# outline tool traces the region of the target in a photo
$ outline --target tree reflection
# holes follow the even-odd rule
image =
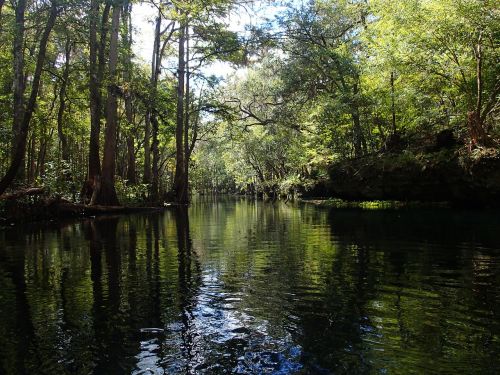
[[[13,246],[0,252],[0,267],[2,285],[0,314],[2,318],[0,324],[2,334],[0,334],[0,344],[1,362],[0,373],[10,374],[27,373],[37,368],[39,364],[38,355],[33,356],[33,352],[36,347],[34,328],[31,317],[31,309],[29,304],[25,276],[25,265],[26,251],[19,251]],[[28,237],[14,229],[6,232],[5,243],[20,243],[28,247]],[[5,293],[11,286],[14,293],[10,295]]]
[[[470,317],[493,316],[497,305],[490,296],[499,294],[493,276],[491,250],[481,251],[481,245],[496,247],[500,245],[493,235],[499,223],[497,218],[458,211],[389,211],[329,210],[329,217],[332,233],[342,246],[365,250],[365,256],[368,260],[366,270],[369,281],[365,288],[365,300],[364,309],[368,325],[360,332],[364,347],[360,352],[373,364],[373,371],[408,371],[415,366],[425,367],[432,361],[439,364],[440,371],[455,372],[462,368],[471,368],[471,363],[481,374],[480,365],[490,354],[494,345],[485,352],[483,343],[491,340],[492,332],[498,325],[486,325]],[[463,287],[472,283],[479,273],[481,277],[481,283],[474,287]],[[478,250],[471,249],[470,243],[478,243]],[[481,262],[485,267],[476,267]],[[486,293],[491,298],[483,298]],[[361,262],[358,256],[355,263]]]
[[[181,332],[183,357],[185,362],[184,369],[185,373],[192,373],[193,369],[195,347],[198,334],[194,323],[195,321],[193,310],[196,304],[197,293],[201,284],[200,267],[196,254],[192,249],[192,244],[190,236],[190,232],[188,210],[184,205],[176,208],[174,212],[176,223],[178,254],[178,284],[179,304],[182,326]]]
[[[92,356],[96,359],[94,371],[98,373],[120,373],[128,366],[123,362],[124,352],[124,329],[120,306],[120,298],[121,250],[117,243],[117,234],[118,218],[107,218],[92,221],[88,223],[89,235],[89,251],[91,262],[91,277],[93,288],[93,322],[95,342],[95,348]]]
[[[498,302],[500,279],[500,244],[494,233],[499,224],[486,215],[474,226],[468,218],[452,215],[416,220],[413,214],[329,210],[240,200],[188,208],[178,208],[159,214],[89,219],[71,224],[32,230],[13,229],[0,233],[0,374],[37,373],[72,374],[129,374],[160,373],[292,373],[300,369],[304,373],[408,372],[417,367],[429,371],[432,360],[437,371],[455,373],[473,366],[477,373],[485,373],[498,362]],[[462,231],[452,236],[453,227]]]

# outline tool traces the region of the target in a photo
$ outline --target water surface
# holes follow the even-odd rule
[[[500,219],[493,213],[432,210],[366,211],[351,209],[324,209],[309,205],[273,204],[241,199],[196,202],[187,210],[172,210],[162,213],[87,219],[72,222],[0,229],[0,374],[262,374],[495,374],[500,367]]]

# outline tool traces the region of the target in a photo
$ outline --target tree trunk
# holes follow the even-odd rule
[[[476,79],[477,95],[475,112],[477,113],[478,118],[478,122],[482,125],[480,117],[481,110],[482,104],[482,93],[483,89],[482,70],[483,59],[482,52],[482,33],[479,36],[477,45],[475,49],[476,67]]]
[[[84,202],[88,202],[93,194],[96,176],[101,175],[100,152],[100,135],[102,108],[102,99],[101,88],[104,74],[105,62],[105,56],[107,29],[110,7],[110,2],[106,2],[102,14],[100,26],[100,38],[98,43],[97,36],[97,31],[99,16],[100,0],[91,0],[90,19],[89,49],[90,59],[89,63],[90,77],[89,83],[90,101],[91,126],[90,133],[88,163],[88,178],[82,190],[82,194]]]
[[[392,134],[396,134],[397,131],[396,126],[396,121],[395,102],[395,97],[394,80],[395,80],[393,71],[391,71],[390,81],[391,87],[391,102],[392,122]]]
[[[189,146],[190,104],[190,82],[189,59],[189,26],[190,25],[186,24],[186,81],[185,98],[186,96],[185,105],[185,113],[184,136],[184,194],[185,202],[188,202],[189,198],[188,196],[189,194],[189,161],[190,157]]]
[[[72,43],[68,34],[65,47],[65,63],[59,95],[59,99],[60,103],[58,108],[57,123],[58,134],[61,147],[61,156],[63,161],[69,161],[70,156],[69,151],[67,137],[64,133],[63,126],[63,122],[66,104],[66,91],[68,83],[70,66],[70,60],[72,47]]]
[[[145,123],[144,146],[144,166],[143,183],[148,184],[151,182],[151,151],[150,142],[151,130],[150,115],[150,111],[148,108],[145,118]]]
[[[353,123],[353,139],[354,153],[355,157],[359,157],[363,155],[362,146],[362,133],[360,119],[359,112],[357,108],[352,108],[351,111],[351,116]]]
[[[89,80],[90,106],[90,110],[91,124],[89,146],[88,169],[88,176],[87,187],[84,186],[84,200],[90,199],[94,183],[94,177],[101,174],[99,151],[99,140],[100,126],[101,106],[100,83],[98,77],[98,56],[99,50],[97,38],[97,29],[99,13],[99,0],[91,0],[89,32],[90,30],[89,41],[89,71],[90,75]]]
[[[176,137],[176,167],[173,188],[176,202],[181,203],[185,203],[186,199],[185,188],[185,178],[184,155],[183,133],[184,123],[184,95],[185,60],[185,27],[181,26],[180,30],[178,56],[178,76],[177,99],[176,131],[175,133]]]
[[[189,119],[189,127],[191,128],[191,132],[190,143],[188,151],[188,160],[190,159],[198,138],[198,132],[200,117],[200,112],[202,97],[204,94],[202,90],[199,97],[197,106],[197,110],[194,114],[194,118],[192,118],[188,113]]]
[[[130,185],[135,185],[137,182],[136,177],[136,173],[135,164],[136,162],[135,155],[134,138],[131,134],[127,138],[127,155],[128,159],[127,164],[127,183]]]
[[[106,109],[106,123],[103,160],[102,165],[102,175],[100,181],[100,185],[93,194],[91,202],[92,205],[105,205],[114,206],[119,205],[114,183],[117,134],[117,98],[118,92],[116,71],[118,59],[118,41],[120,13],[120,6],[114,4],[112,15],[112,22],[110,38],[109,55],[109,74],[108,95]]]
[[[43,178],[45,174],[45,168],[47,151],[48,145],[53,133],[53,129],[48,136],[45,133],[42,141],[40,143],[39,151],[38,155],[35,172],[35,178],[37,177],[41,177]]]
[[[28,183],[30,186],[33,182],[35,177],[35,160],[36,142],[36,138],[34,132],[32,131],[31,137],[29,141],[28,156]]]
[[[127,173],[126,177],[128,185],[135,185],[136,183],[135,151],[134,146],[134,138],[130,128],[134,123],[132,104],[132,96],[130,91],[128,91],[125,96],[125,112],[128,125],[128,133],[126,138],[127,148]],[[124,73],[124,77],[125,81],[130,82],[132,78],[132,38],[131,15],[131,4],[127,1],[124,7],[124,17],[126,17],[125,22],[126,29],[125,36],[127,42],[126,59],[126,65]]]
[[[151,202],[155,204],[159,203],[159,151],[158,128],[159,125],[156,116],[151,116],[152,134],[152,152],[153,156],[152,171],[151,199]]]
[[[482,46],[482,34],[480,32],[477,43],[474,47],[474,53],[476,61],[476,100],[475,109],[468,112],[468,125],[471,142],[471,146],[491,146],[491,143],[485,129],[483,118],[481,115],[483,104],[483,90],[482,67],[483,63]]]
[[[363,141],[363,137],[361,125],[358,105],[357,100],[357,96],[359,91],[358,88],[358,83],[354,83],[353,88],[353,92],[354,96],[351,100],[351,116],[353,123],[353,139],[354,153],[355,157],[359,157],[363,155],[362,145]]]
[[[25,86],[24,69],[24,29],[26,5],[26,0],[18,0],[15,10],[15,31],[13,45],[13,70],[14,74],[13,87],[13,114],[11,155],[12,161],[16,156],[18,146],[22,141],[22,124],[25,112],[24,103]],[[24,160],[22,160],[17,172],[17,178],[21,181],[24,177]]]
[[[15,178],[24,160],[26,148],[29,126],[36,104],[42,71],[43,66],[45,59],[47,45],[51,30],[54,26],[57,15],[57,5],[54,0],[51,4],[50,13],[39,43],[38,54],[35,67],[35,71],[33,77],[31,92],[26,109],[23,115],[23,119],[19,131],[19,136],[15,146],[15,153],[12,158],[10,166],[5,175],[0,182],[0,195],[2,195]]]
[[[156,113],[155,108],[151,108],[150,113],[150,118],[152,129],[152,138],[151,151],[153,155],[152,171],[151,200],[153,203],[157,204],[159,200],[159,152],[158,129],[159,125]],[[161,59],[160,52],[160,45],[161,13],[159,12],[156,22],[153,55],[151,69],[151,84],[155,97],[157,92],[157,87],[160,70]]]

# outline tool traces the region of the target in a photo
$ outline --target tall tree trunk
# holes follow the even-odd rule
[[[185,200],[187,203],[189,199],[189,161],[190,157],[189,144],[189,137],[190,115],[190,78],[189,61],[190,57],[189,52],[189,26],[190,25],[186,24],[186,84],[185,95],[186,99],[185,104],[185,114],[184,137],[184,176],[185,184],[184,188]]]
[[[87,202],[90,200],[95,188],[97,177],[101,174],[100,151],[100,135],[102,108],[102,99],[101,88],[104,74],[105,62],[105,52],[109,13],[110,9],[110,2],[106,2],[102,14],[100,26],[100,38],[98,43],[97,34],[99,16],[100,0],[91,0],[90,19],[89,30],[90,28],[89,43],[89,62],[90,78],[89,83],[91,124],[89,145],[88,166],[88,178],[82,190],[83,201]]]
[[[360,119],[359,111],[357,107],[353,107],[355,108],[351,108],[351,118],[353,122],[353,139],[354,153],[355,157],[363,156],[361,155],[363,154],[362,147],[362,136],[363,138]]]
[[[28,155],[28,184],[32,184],[34,180],[35,174],[35,160],[36,142],[36,138],[34,133],[32,130],[31,135],[29,142]]]
[[[395,134],[397,133],[396,122],[395,102],[395,92],[394,83],[395,79],[393,70],[392,72],[391,70],[390,82],[391,88],[391,102],[392,122],[392,133]]]
[[[488,146],[488,136],[485,130],[482,115],[481,117],[481,112],[483,104],[483,90],[482,67],[483,63],[482,46],[482,34],[480,32],[477,43],[474,47],[474,53],[476,61],[476,102],[474,110],[468,112],[468,122],[471,141],[471,145],[476,146]]]
[[[150,143],[151,131],[150,115],[150,111],[148,108],[145,118],[145,122],[144,145],[144,166],[143,179],[143,183],[148,184],[151,182],[151,147]]]
[[[125,113],[128,124],[128,130],[126,138],[127,148],[127,173],[126,177],[128,185],[135,185],[136,183],[135,151],[134,144],[134,137],[130,128],[134,123],[132,104],[132,95],[130,91],[125,94]],[[131,13],[131,3],[127,1],[124,6],[124,23],[126,27],[125,32],[125,37],[127,42],[125,67],[124,76],[125,81],[130,82],[132,79],[132,36]]]
[[[480,33],[477,43],[474,47],[474,55],[476,59],[476,105],[474,109],[468,113],[469,133],[470,133],[471,143],[474,146],[486,146],[488,142],[488,137],[484,128],[483,119],[481,116],[481,109],[483,105],[483,65],[482,42],[482,33]]]
[[[43,141],[40,142],[39,152],[37,160],[36,168],[35,173],[35,178],[37,177],[41,177],[43,178],[45,174],[45,169],[47,150],[49,143],[49,142],[52,137],[53,133],[53,129],[52,128],[49,134],[49,135],[44,134]]]
[[[152,130],[152,138],[151,151],[153,155],[152,168],[151,201],[156,204],[159,200],[159,152],[158,129],[159,125],[155,108],[150,108],[150,118]],[[161,13],[159,12],[156,22],[153,55],[151,69],[151,84],[155,97],[157,92],[157,86],[159,77],[161,61],[160,51],[161,19]]]
[[[145,155],[144,162],[144,170],[143,183],[152,183],[151,149],[151,132],[152,118],[155,114],[153,112],[154,108],[148,105],[145,121],[145,130],[144,151]],[[151,73],[150,80],[151,86],[154,92],[156,91],[157,74],[159,61],[160,29],[161,29],[161,12],[159,11],[156,19],[153,49],[151,64]],[[155,187],[151,186],[151,198],[153,199]]]
[[[5,175],[0,182],[0,195],[3,194],[14,179],[24,161],[25,154],[30,121],[36,104],[42,71],[45,59],[47,43],[51,32],[54,26],[57,15],[57,5],[55,1],[52,1],[49,16],[39,43],[38,53],[33,78],[31,91],[27,106],[23,114],[23,119],[19,131],[19,136],[15,146],[15,154],[14,154],[9,167]]]
[[[358,83],[354,83],[353,88],[353,92],[354,96],[351,100],[351,116],[353,123],[353,142],[355,158],[356,157],[362,156],[363,152],[362,146],[363,142],[363,137],[360,119],[359,109],[358,104],[358,100],[357,96],[359,92]]]
[[[69,152],[67,136],[64,134],[63,125],[64,116],[66,104],[66,92],[68,83],[70,66],[70,60],[72,47],[72,43],[70,38],[68,34],[65,46],[65,64],[62,79],[59,95],[59,105],[57,119],[57,126],[59,139],[61,147],[61,156],[63,161],[69,161],[70,156]]]
[[[475,50],[476,66],[476,88],[477,92],[476,97],[476,106],[475,111],[478,117],[479,123],[481,120],[479,117],[481,112],[483,97],[482,93],[483,89],[482,70],[483,61],[482,50],[482,34],[480,34],[478,40]]]
[[[12,134],[11,155],[12,161],[16,156],[17,148],[21,141],[22,136],[22,124],[25,111],[25,102],[24,98],[25,90],[24,65],[24,34],[25,22],[26,0],[18,0],[15,9],[15,31],[13,45],[13,69],[14,73],[13,88],[13,115]],[[21,181],[24,177],[24,160],[22,160],[17,173],[17,178]]]
[[[152,164],[152,174],[151,197],[151,202],[155,204],[159,203],[159,149],[158,130],[159,124],[156,116],[151,116],[152,134],[152,140],[151,149],[153,157]]]
[[[101,108],[100,114],[102,115],[102,102],[103,102],[101,90],[105,72],[106,64],[106,52],[107,40],[109,21],[109,15],[111,8],[111,1],[106,1],[101,17],[100,30],[98,49],[97,72],[97,76],[99,92],[99,96]],[[99,15],[97,12],[97,18]]]
[[[185,59],[185,27],[181,25],[180,30],[178,56],[178,76],[177,99],[176,131],[176,167],[173,188],[176,202],[181,203],[185,203],[186,199],[185,188],[185,177],[184,154],[183,134],[184,124],[184,109]]]
[[[134,139],[133,135],[129,135],[127,138],[127,159],[128,157],[127,164],[127,183],[130,185],[135,185],[137,182],[136,176],[136,172],[135,163],[136,165],[135,150]]]
[[[89,79],[90,109],[91,124],[89,145],[88,168],[88,180],[82,194],[86,202],[92,194],[95,176],[100,175],[101,171],[100,165],[99,148],[100,119],[101,111],[101,106],[100,83],[98,77],[98,56],[99,50],[97,38],[97,29],[99,14],[99,0],[91,0],[90,14],[89,19],[89,71],[90,75]]]
[[[109,51],[109,76],[108,93],[106,109],[106,124],[104,146],[104,152],[102,166],[102,174],[99,185],[95,189],[94,193],[92,197],[91,204],[106,205],[119,205],[114,183],[115,168],[116,160],[117,126],[117,97],[118,93],[117,78],[118,46],[119,24],[121,8],[117,5],[113,5],[112,20]]]

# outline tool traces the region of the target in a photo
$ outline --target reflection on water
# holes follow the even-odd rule
[[[452,373],[494,374],[500,366],[500,221],[493,214],[444,211],[388,211],[328,210],[306,205],[269,204],[241,199],[194,203],[189,211],[180,209],[157,214],[100,218],[43,227],[7,228],[0,231],[0,374],[219,374],[226,373],[249,374],[331,374],[375,373],[408,374]]]

